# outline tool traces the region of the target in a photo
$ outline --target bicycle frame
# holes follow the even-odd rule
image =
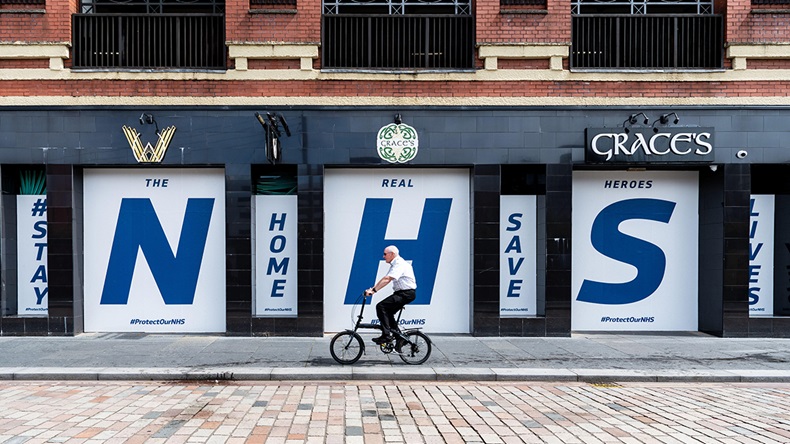
[[[370,300],[370,304],[372,304],[372,299],[373,295],[367,295],[363,294],[362,306],[356,322],[354,327],[352,331],[356,334],[359,329],[372,329],[381,331],[383,334],[384,330],[381,324],[367,323],[362,323],[364,312],[365,306],[369,304],[368,301],[368,297]],[[400,321],[401,316],[405,307],[402,307],[398,312],[396,320],[397,325]],[[366,349],[366,345],[363,340],[363,353]],[[409,343],[411,343],[406,337],[401,337]],[[403,336],[402,334],[398,336]],[[394,334],[398,334],[397,332]]]
[[[374,329],[379,330],[383,332],[383,328],[380,324],[368,323],[362,323],[364,311],[364,307],[368,304],[367,299],[370,298],[372,304],[372,296],[363,295],[362,307],[358,316],[355,326],[353,330],[355,333],[359,328],[366,329]],[[404,307],[398,311],[396,323],[399,323]]]
[[[365,306],[372,300],[372,296],[362,294],[362,306],[352,329],[347,329],[337,333],[330,342],[330,351],[334,359],[339,363],[345,365],[353,364],[366,352],[367,346],[357,330],[364,329],[384,331],[382,324],[367,323],[363,322]],[[406,364],[423,364],[431,354],[431,339],[417,329],[395,330],[390,333],[395,337],[382,342],[374,341],[378,344],[381,351],[385,354],[396,352]],[[404,306],[398,312],[396,325],[399,325]],[[402,351],[403,347],[407,347],[406,351]],[[348,354],[348,350],[356,350]]]

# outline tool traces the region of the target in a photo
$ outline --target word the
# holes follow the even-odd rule
[[[163,188],[168,186],[168,181],[170,180],[166,178],[164,179],[154,179],[149,178],[145,179],[146,183],[146,187],[161,187]]]

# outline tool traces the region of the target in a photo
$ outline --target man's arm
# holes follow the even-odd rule
[[[390,276],[384,276],[372,287],[366,290],[365,293],[368,296],[370,296],[390,283],[394,278]]]

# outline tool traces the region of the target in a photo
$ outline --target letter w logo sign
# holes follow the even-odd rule
[[[145,198],[123,198],[121,205],[100,304],[127,304],[138,253],[142,251],[161,294],[165,304],[192,304],[205,248],[214,202],[214,198],[192,198],[188,199],[177,250],[174,255],[150,199]]]

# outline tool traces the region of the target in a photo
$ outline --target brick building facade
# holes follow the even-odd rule
[[[566,336],[577,330],[701,331],[723,336],[788,336],[790,327],[784,227],[790,108],[790,9],[787,0],[642,2],[523,0],[429,2],[281,0],[115,3],[107,1],[0,0],[0,174],[3,192],[0,261],[2,279],[0,335],[70,335],[88,331],[212,332],[233,335],[316,335],[341,329],[354,305],[348,296],[362,259],[367,203],[392,198],[392,209],[414,206],[402,219],[422,221],[424,206],[434,198],[468,203],[461,214],[447,213],[445,243],[419,279],[434,284],[408,320],[433,332],[483,335]],[[189,262],[176,245],[191,216],[186,202],[162,200],[120,185],[142,171],[150,173],[148,185],[182,181],[181,197],[222,201],[201,240],[225,256],[224,265],[207,271],[204,251],[192,285],[179,280]],[[612,183],[667,183],[620,197],[631,203],[669,201],[677,203],[665,226],[693,226],[693,230],[663,234],[695,247],[664,246],[658,216],[630,216],[657,225],[647,233],[628,231],[626,218],[596,245],[594,228],[610,202],[595,208],[585,187],[605,187],[601,194],[614,193]],[[45,251],[22,241],[22,199],[26,174],[39,174],[45,183],[47,240],[45,269],[32,267],[30,283],[22,273],[23,248]],[[121,221],[135,199],[150,199],[154,212],[131,216],[169,242],[170,251],[146,236],[137,239],[141,252],[128,266],[127,298],[110,296],[107,275],[120,261]],[[393,122],[411,127],[420,138],[414,158],[393,164],[376,151],[379,132]],[[280,227],[284,220],[260,214],[260,195],[293,194],[293,209],[281,212],[298,220],[291,237],[268,237],[269,252],[261,248],[260,226]],[[523,257],[505,241],[522,204],[536,215],[530,234],[536,245]],[[410,231],[374,239],[406,244],[404,256],[417,262],[426,249],[419,224]],[[175,128],[163,159],[135,158],[134,140],[159,148],[166,128]],[[202,180],[186,178],[203,171],[207,183],[218,170],[224,173],[224,191],[189,197]],[[381,194],[395,180],[428,186],[418,195]],[[332,227],[345,196],[361,203],[349,210],[349,230]],[[270,192],[263,182],[272,177],[296,182],[291,193]],[[769,195],[770,223],[758,218],[757,197]],[[108,228],[107,244],[96,243],[92,231],[100,219]],[[465,244],[460,260],[447,259],[451,240]],[[754,227],[770,225],[771,239],[757,244]],[[163,211],[169,204],[181,209],[172,229]],[[26,314],[21,294],[34,291],[39,298]],[[580,297],[589,281],[602,288],[600,296]],[[95,209],[117,197],[106,220]],[[151,265],[157,250],[173,256],[158,266]],[[646,250],[607,251],[617,242]],[[770,243],[773,256],[765,263],[757,256]],[[613,140],[611,156],[594,140]],[[290,256],[264,256],[287,248],[296,245]],[[535,263],[516,279],[525,257]],[[678,222],[683,205],[697,208]],[[91,186],[118,192],[103,198]],[[689,304],[661,297],[681,293]],[[137,306],[138,293],[157,293]],[[224,291],[206,287],[209,275]],[[680,263],[696,272],[688,276],[677,269]],[[510,201],[512,196],[533,196],[533,200]],[[619,271],[606,277],[595,267]],[[447,196],[430,194],[447,186]],[[623,293],[619,303],[604,298]]]

